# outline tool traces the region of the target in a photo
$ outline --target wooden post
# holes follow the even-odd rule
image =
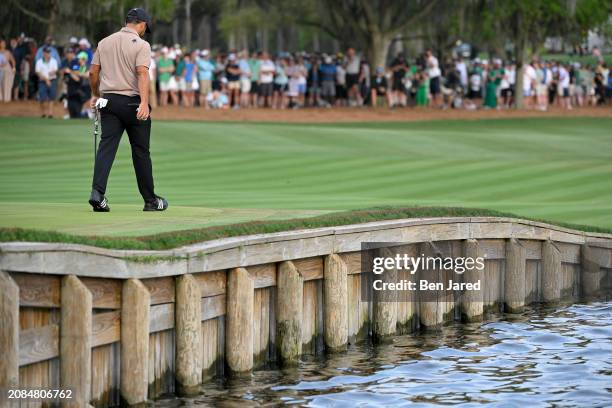
[[[254,281],[245,268],[236,268],[229,271],[227,281],[227,305],[226,318],[227,322],[226,335],[226,360],[230,372],[236,374],[250,371],[253,367],[253,321],[254,299]]]
[[[345,349],[348,341],[348,288],[347,267],[343,260],[336,254],[332,254],[325,257],[324,270],[324,330],[325,344],[329,351],[337,351]]]
[[[74,275],[62,277],[61,292],[61,315],[60,338],[60,383],[62,387],[73,391],[73,398],[69,400],[62,400],[62,406],[78,407],[87,405],[90,399],[91,377],[92,315],[92,295],[85,285]]]
[[[372,290],[374,302],[373,313],[373,332],[374,340],[380,342],[396,333],[397,321],[397,291],[380,291]],[[379,279],[384,283],[398,283],[398,272],[396,268],[392,268],[385,271],[373,279]],[[395,252],[388,248],[381,248],[379,252],[381,257],[395,257]]]
[[[291,260],[280,264],[278,269],[277,280],[276,325],[276,330],[277,334],[276,338],[278,353],[281,364],[286,365],[294,365],[298,363],[302,350],[302,331],[303,309],[303,278]]]
[[[559,301],[561,296],[561,281],[562,275],[561,266],[561,258],[559,249],[556,247],[552,241],[548,240],[542,244],[542,300],[545,302],[551,302],[551,303]]]
[[[422,327],[428,329],[440,329],[443,323],[445,309],[441,299],[444,297],[444,289],[435,289],[419,290],[419,320]],[[420,268],[418,272],[419,280],[419,285],[421,280],[426,280],[430,283],[440,283],[444,284],[442,277],[442,271],[437,268],[431,269]],[[440,256],[435,249],[431,242],[426,242],[421,245],[421,253],[425,258],[432,257],[436,257]]]
[[[0,271],[0,348],[1,352],[0,361],[0,406],[9,406],[7,389],[12,388],[17,388],[19,385],[19,287],[7,272]]]
[[[463,321],[468,322],[482,321],[484,313],[484,270],[479,270],[474,268],[470,269],[466,269],[461,279],[465,283],[477,283],[480,279],[480,290],[466,290],[461,293],[460,304],[461,317]],[[478,241],[474,239],[469,239],[464,242],[464,254],[465,258],[475,259],[481,256]]]
[[[581,273],[581,297],[586,300],[595,298],[599,296],[601,280],[601,274],[600,267],[595,252],[592,247],[587,244],[583,244],[581,247],[581,264],[582,268]]]
[[[145,286],[137,279],[129,279],[124,282],[122,290],[121,329],[121,359],[120,376],[121,398],[128,405],[144,404],[147,398],[148,384],[149,334],[150,295]]]
[[[202,376],[202,298],[199,284],[190,273],[176,278],[175,299],[175,327],[176,349],[176,377],[178,393],[182,395],[194,395],[198,394]]]
[[[524,307],[525,295],[525,280],[526,258],[526,249],[518,240],[511,238],[506,243],[505,275],[504,284],[504,301],[505,311],[512,313],[521,313]]]

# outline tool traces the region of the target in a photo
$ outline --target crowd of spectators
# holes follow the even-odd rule
[[[518,83],[516,65],[511,61],[462,58],[458,55],[446,57],[440,62],[430,49],[410,60],[402,53],[396,54],[389,65],[371,68],[365,58],[353,48],[334,54],[297,52],[272,55],[265,51],[251,52],[243,50],[212,54],[208,49],[188,51],[176,44],[172,46],[153,45],[150,68],[151,88],[151,106],[177,105],[187,108],[198,107],[209,109],[331,107],[336,106],[386,106],[392,108],[411,106],[429,106],[439,108],[476,109],[499,109],[513,107]],[[93,55],[92,46],[86,38],[71,38],[68,44],[58,49],[49,36],[39,48],[35,41],[22,35],[9,41],[0,40],[0,101],[36,98],[40,101],[42,117],[53,117],[52,104],[59,99],[64,105],[66,118],[88,117],[91,113],[88,108],[90,94],[88,73]],[[598,63],[593,65],[536,59],[524,67],[522,81],[525,107],[544,110],[551,106],[557,105],[567,109],[588,105],[605,104],[612,94],[612,77],[603,59],[599,58]]]
[[[70,38],[69,43],[59,49],[55,44],[52,37],[47,37],[39,47],[36,41],[22,34],[18,37],[10,39],[8,46],[5,39],[0,39],[0,102],[8,102],[21,99],[25,100],[36,98],[40,103],[42,117],[53,118],[53,102],[60,100],[66,109],[66,118],[88,117],[92,114],[87,108],[87,102],[91,97],[89,82],[89,69],[93,56],[93,50],[89,41],[85,38],[78,39],[74,37]]]

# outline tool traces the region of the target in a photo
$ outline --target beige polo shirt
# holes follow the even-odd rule
[[[141,66],[149,67],[151,59],[151,49],[149,43],[141,38],[135,30],[124,26],[121,30],[105,38],[99,42],[98,47],[93,57],[92,64],[100,65],[101,69],[100,74],[100,84],[99,89],[101,94],[109,93],[113,93],[131,96],[139,95],[136,67]]]

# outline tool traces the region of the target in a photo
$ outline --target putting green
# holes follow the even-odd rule
[[[92,235],[136,235],[252,220],[301,217],[333,211],[385,205],[461,206],[487,208],[556,221],[612,228],[612,119],[561,118],[318,125],[186,122],[154,122],[152,139],[152,153],[157,192],[169,199],[171,207],[166,213],[143,213],[132,167],[128,140],[125,136],[112,171],[107,192],[112,208],[111,214],[93,214],[87,204],[92,168],[92,127],[90,122],[2,118],[0,124],[0,227],[26,227]]]

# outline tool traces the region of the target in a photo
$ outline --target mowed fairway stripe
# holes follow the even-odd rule
[[[119,228],[123,233],[170,230],[174,227],[210,225],[217,213],[220,223],[274,214],[280,217],[321,210],[339,210],[388,205],[442,205],[483,207],[554,220],[611,227],[612,201],[612,119],[551,118],[539,119],[378,123],[314,124],[310,125],[183,122],[154,122],[152,138],[152,154],[157,192],[170,200],[170,212],[128,222],[130,211],[139,211],[141,203],[132,166],[127,135],[123,138],[109,181],[108,191],[111,207],[118,209],[109,216],[120,218],[126,227]],[[92,127],[89,121],[48,121],[20,118],[0,120],[0,209],[9,202],[24,204],[11,206],[11,212],[0,212],[0,226],[28,225],[25,207],[38,209],[36,225],[86,233],[96,220],[87,204],[92,172]],[[187,219],[184,208],[206,208],[204,212],[193,211]],[[228,209],[245,209],[238,215],[228,216]],[[87,221],[82,227],[70,224]]]

